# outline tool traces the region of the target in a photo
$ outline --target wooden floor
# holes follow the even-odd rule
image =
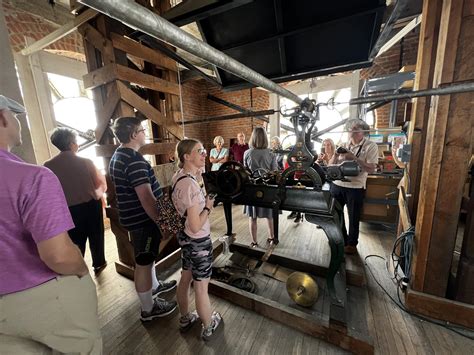
[[[113,234],[107,229],[106,240],[106,255],[109,266],[99,275],[95,277],[99,303],[99,313],[104,345],[104,352],[108,354],[309,354],[332,354],[345,353],[341,349],[309,336],[218,298],[211,296],[211,305],[223,315],[224,325],[212,341],[205,343],[199,339],[200,326],[196,326],[183,336],[178,331],[178,311],[166,318],[143,324],[139,319],[139,304],[134,288],[133,282],[115,273],[114,261],[118,258]],[[474,354],[474,342],[439,326],[424,322],[401,311],[381,290],[367,272],[368,290],[373,317],[369,322],[376,354]],[[285,211],[280,220],[280,243],[276,250],[280,253],[323,265],[329,264],[329,250],[324,233],[308,222],[297,224],[287,220]],[[353,263],[363,262],[365,255],[376,254],[386,257],[391,249],[395,234],[382,227],[362,223],[358,257],[354,257]],[[242,206],[235,206],[233,210],[234,220],[234,230],[240,243],[250,243],[247,219],[241,215]],[[378,279],[385,286],[394,290],[382,259],[370,258],[368,262]],[[222,207],[217,207],[211,215],[213,239],[223,234],[225,229]],[[267,236],[267,229],[264,219],[259,224],[259,241],[263,246]],[[179,268],[168,272],[169,279],[179,278]],[[85,260],[91,264],[88,252]]]

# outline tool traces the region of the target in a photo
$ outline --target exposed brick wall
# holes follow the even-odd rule
[[[402,43],[400,42],[396,44],[389,50],[376,59],[371,67],[361,71],[361,79],[366,79],[380,77],[389,74],[397,73],[403,66],[412,65],[416,65],[419,37],[419,27],[405,36]],[[376,127],[381,128],[389,126],[390,104],[388,104],[375,111],[376,122]],[[397,121],[401,121],[403,117],[406,101],[398,102],[397,111]]]
[[[9,0],[3,0],[2,3],[9,35],[11,47],[15,53],[25,47],[25,36],[38,40],[42,38],[57,29],[48,22],[37,16],[35,16],[22,10],[15,8]],[[84,60],[83,55],[78,56],[77,53],[84,54],[81,35],[76,31],[48,46],[46,49],[56,51],[61,51],[63,55],[69,53],[75,58]],[[48,6],[46,0],[44,6]]]
[[[263,110],[267,110],[269,106],[269,93],[259,89],[252,89],[252,97],[249,89],[229,92],[224,92],[219,88],[203,80],[195,80],[184,83],[183,87],[183,105],[184,115],[187,120],[198,117],[203,118],[215,116],[237,114],[237,111],[220,104],[207,99],[208,94],[215,96],[248,109],[256,111]],[[227,120],[196,124],[189,124],[185,126],[185,135],[188,137],[196,138],[202,141],[205,147],[209,149],[213,147],[212,143],[215,136],[219,135],[224,137],[225,143],[225,147],[229,147],[230,140],[236,137],[239,132],[243,132],[246,136],[247,142],[254,126],[262,125],[262,121],[254,118],[240,118],[242,119]]]

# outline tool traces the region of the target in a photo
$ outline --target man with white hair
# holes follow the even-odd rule
[[[46,168],[26,163],[10,152],[11,148],[21,144],[20,124],[15,114],[25,114],[25,109],[15,101],[0,94],[0,205],[2,209],[0,216],[0,353],[16,354],[25,353],[41,353],[48,351],[68,353],[102,354],[102,342],[97,313],[97,298],[95,286],[80,252],[66,232],[74,227],[60,183],[54,174]]]
[[[367,175],[376,171],[378,160],[378,149],[377,145],[366,137],[370,128],[367,123],[359,119],[349,121],[348,125],[349,129],[349,136],[350,140],[347,144],[343,145],[344,150],[338,149],[329,163],[332,164],[338,164],[344,161],[356,161],[359,165],[362,171],[358,176],[350,177],[350,181],[334,181],[331,185],[331,194],[340,204],[342,208],[347,205],[349,220],[349,229],[348,233],[345,225],[344,218],[342,218],[343,223],[342,228],[345,244],[345,254],[356,254],[359,235],[359,225],[365,192],[366,186]]]

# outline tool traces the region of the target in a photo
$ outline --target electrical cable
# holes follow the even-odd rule
[[[386,259],[380,255],[374,254],[369,254],[364,259],[364,263],[369,271],[369,272],[376,283],[389,298],[403,311],[413,316],[422,320],[433,324],[438,325],[466,338],[474,341],[474,336],[467,335],[457,330],[457,329],[461,329],[465,331],[472,331],[465,327],[453,325],[447,322],[436,321],[426,317],[422,316],[407,309],[403,303],[400,296],[400,287],[397,287],[397,291],[398,301],[393,298],[390,294],[377,279],[374,274],[367,261],[368,258],[374,257],[379,258],[385,261]]]

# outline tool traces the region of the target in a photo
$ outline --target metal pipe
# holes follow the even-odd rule
[[[226,120],[236,119],[250,117],[257,117],[263,115],[270,115],[275,113],[276,111],[272,109],[268,110],[267,110],[252,112],[248,112],[235,114],[218,116],[203,118],[189,119],[185,121],[184,120],[184,124],[193,124],[213,121]],[[262,120],[268,122],[268,118],[264,117],[263,116]]]
[[[132,1],[114,0],[79,0],[79,2],[121,22],[132,28],[137,29],[154,37],[165,41],[176,47],[184,50],[217,66],[222,69],[247,81],[291,100],[298,104],[302,103],[303,99],[282,87],[227,55],[205,43],[197,39],[190,34],[182,30],[146,8]]]
[[[222,85],[218,81],[211,77],[189,62],[180,56],[174,51],[167,47],[163,43],[152,37],[146,34],[141,33],[137,35],[137,38],[152,48],[160,51],[167,56],[173,59],[187,68],[192,71],[196,73],[209,82],[217,87],[222,88]]]
[[[384,101],[402,99],[408,99],[418,97],[430,96],[435,95],[448,95],[458,93],[470,92],[474,91],[474,81],[471,81],[463,83],[457,84],[453,84],[449,86],[445,86],[431,89],[424,90],[412,91],[401,93],[394,94],[376,95],[366,97],[362,97],[351,99],[349,102],[350,105],[356,105],[376,102],[380,101]]]

